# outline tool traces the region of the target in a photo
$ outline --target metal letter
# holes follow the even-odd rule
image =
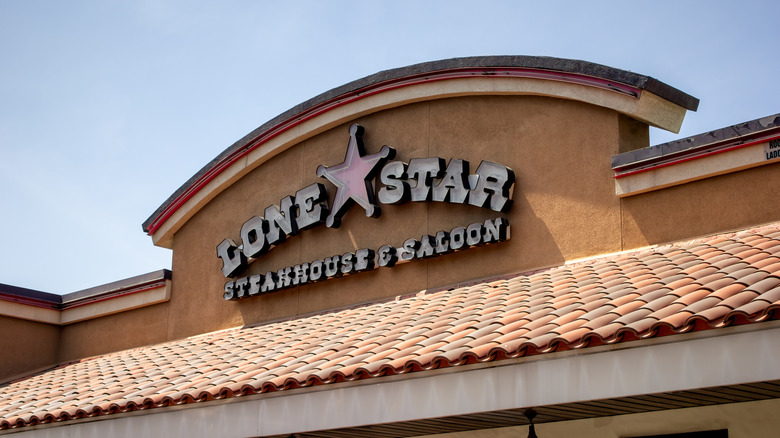
[[[375,255],[373,250],[363,248],[356,251],[355,256],[355,271],[358,272],[363,271],[370,270],[374,268],[374,257]]]
[[[436,245],[435,250],[438,255],[446,254],[452,252],[452,250],[449,245],[449,233],[444,231],[438,231],[435,237],[436,241]]]
[[[352,273],[354,266],[354,253],[344,253],[341,258],[341,272],[344,274],[348,274]]]
[[[410,261],[414,259],[417,251],[420,246],[420,242],[415,239],[410,238],[405,241],[403,245],[402,251],[400,252],[399,257],[401,260]]]
[[[468,226],[466,232],[466,242],[468,246],[479,246],[482,242],[482,224],[478,223],[473,223]]]
[[[469,193],[469,184],[468,180],[469,170],[469,165],[468,161],[457,159],[451,159],[447,167],[445,176],[441,180],[433,189],[432,200],[434,201],[456,203],[462,204],[465,203]]]
[[[444,171],[445,163],[442,158],[430,157],[432,158],[414,159],[410,160],[407,172],[410,178],[417,178],[416,185],[411,188],[411,200],[416,202],[423,201],[427,201],[431,200],[431,186],[433,178],[441,178]]]
[[[492,243],[505,241],[508,237],[509,227],[508,221],[503,218],[497,218],[492,221],[487,219],[484,223],[484,235],[483,237],[484,243]]]
[[[261,286],[261,293],[264,293],[274,291],[276,288],[276,280],[277,282],[276,274],[272,272],[267,272],[264,277],[263,282]]]
[[[291,196],[287,196],[280,201],[280,207],[278,208],[274,205],[267,207],[264,212],[265,220],[268,225],[267,240],[270,245],[276,245],[284,241],[288,236],[297,234],[297,225],[295,220],[294,201]]]
[[[478,178],[476,186],[470,191],[468,200],[469,204],[480,207],[489,207],[495,211],[504,212],[508,211],[512,203],[510,189],[514,183],[515,179],[513,171],[508,167],[495,163],[487,161],[482,161],[476,171]]]
[[[316,260],[310,264],[309,271],[309,277],[312,282],[315,282],[321,280],[323,276],[323,260]]]
[[[418,249],[416,253],[416,258],[427,258],[436,255],[434,251],[434,244],[435,242],[433,237],[429,235],[423,235],[420,240],[420,244]]]
[[[380,175],[380,181],[386,186],[379,189],[378,196],[379,202],[385,204],[400,204],[409,201],[410,197],[410,187],[407,181],[407,167],[406,163],[399,161],[393,161],[385,165],[382,169]]]
[[[238,297],[235,292],[234,287],[235,289],[235,283],[232,281],[227,281],[224,286],[224,290],[223,299],[226,300],[236,300],[239,298]]]
[[[397,254],[396,248],[388,245],[384,245],[379,248],[378,253],[378,265],[381,267],[392,267],[396,264],[398,259]]]
[[[243,277],[236,280],[235,283],[235,289],[237,292],[238,298],[245,298],[249,296],[249,277]]]
[[[292,272],[292,267],[285,267],[287,268],[282,268],[277,271],[277,277],[276,288],[279,289],[290,287],[291,283],[292,283],[292,279],[290,275]]]
[[[301,230],[310,228],[320,223],[324,223],[329,211],[327,203],[327,194],[324,185],[316,183],[297,191],[295,195],[295,200],[298,212],[298,215],[296,219],[297,229]]]
[[[328,257],[324,259],[324,273],[327,278],[336,277],[342,275],[339,268],[340,263],[339,262],[340,256],[336,255],[337,256]]]
[[[224,239],[217,247],[217,255],[223,262],[222,272],[225,277],[233,277],[237,272],[246,267],[247,261],[243,253],[239,251],[234,241],[230,239]]]
[[[298,264],[293,267],[293,272],[294,276],[292,282],[293,285],[306,284],[309,282],[309,278],[308,273],[309,265],[307,262],[302,264]]]
[[[459,250],[464,246],[465,242],[465,234],[466,230],[462,227],[457,227],[452,229],[450,233],[450,248],[453,250]]]
[[[266,238],[266,234],[268,230],[268,223],[262,218],[255,216],[245,222],[242,226],[240,232],[243,248],[243,254],[249,258],[256,258],[266,253],[270,246]]]
[[[262,276],[260,275],[254,275],[250,277],[249,278],[249,282],[250,286],[249,289],[249,295],[252,296],[256,295],[260,293],[260,285],[262,280]]]

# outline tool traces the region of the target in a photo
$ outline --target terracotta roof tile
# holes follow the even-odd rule
[[[253,327],[238,328],[62,364],[50,370],[0,385],[0,429],[189,403],[361,379],[524,356],[648,338],[736,324],[746,324],[780,318],[780,223],[760,228],[593,260],[533,273],[508,276],[484,283],[434,292]]]
[[[759,299],[755,299],[733,310],[734,314],[740,313],[749,318],[754,318],[759,319],[768,307],[767,304],[769,303]]]
[[[726,306],[720,305],[716,306],[699,312],[695,315],[705,320],[714,322],[722,320],[732,309]]]
[[[780,305],[780,286],[775,286],[775,287],[760,294],[755,300],[762,300],[769,304],[776,304]]]
[[[619,318],[615,319],[613,323],[618,323],[624,325],[628,325],[638,321],[644,320],[648,315],[652,313],[652,310],[645,307],[638,307],[634,310],[632,310],[623,314]],[[635,303],[639,305],[645,304],[645,303],[637,301],[628,304],[633,304]]]

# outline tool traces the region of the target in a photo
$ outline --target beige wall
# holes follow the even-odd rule
[[[164,303],[138,309],[130,310],[110,315],[63,326],[59,346],[59,361],[67,361],[167,341],[166,336],[168,321],[168,304]]]
[[[728,438],[777,438],[780,425],[780,418],[776,415],[780,407],[780,400],[775,399],[763,401],[738,403],[704,407],[670,410],[638,414],[634,414],[535,425],[537,435],[542,438],[616,438],[645,436],[713,430],[728,429]],[[459,433],[430,435],[423,438],[508,438],[525,437],[528,433],[528,425]]]
[[[8,378],[29,371],[55,364],[58,358],[59,327],[54,325],[0,316],[0,376],[0,383]]]
[[[780,220],[780,201],[772,188],[780,186],[780,162],[754,168],[629,197],[623,198],[621,204],[623,217],[622,221],[624,249],[687,239],[714,233],[739,229]]]
[[[254,214],[262,216],[264,208],[316,181],[325,184],[332,199],[335,190],[329,182],[315,175],[319,164],[330,166],[343,162],[348,140],[348,123],[325,132],[277,156],[240,180],[201,210],[175,235],[173,250],[174,281],[168,334],[171,339],[216,329],[284,317],[456,284],[479,278],[561,264],[566,260],[621,250],[619,199],[615,196],[609,157],[623,150],[647,146],[647,127],[603,108],[572,101],[532,96],[484,96],[451,98],[414,104],[355,119],[367,129],[364,137],[367,153],[376,153],[384,143],[398,149],[397,161],[433,156],[468,159],[474,171],[482,159],[510,166],[516,175],[513,209],[505,215],[477,207],[439,203],[408,203],[400,206],[382,205],[383,214],[379,219],[366,218],[360,206],[351,207],[338,230],[321,226],[300,233],[255,262],[241,276],[252,275],[362,248],[376,249],[385,244],[400,246],[405,239],[503,216],[508,217],[512,226],[511,241],[435,258],[377,270],[234,302],[223,301],[222,292],[225,281],[215,247],[227,236],[240,243],[239,227]]]
[[[562,264],[569,260],[679,240],[773,221],[780,218],[780,205],[767,201],[764,189],[780,182],[776,164],[622,199],[616,196],[610,158],[617,153],[649,146],[648,126],[610,110],[567,100],[530,96],[470,96],[422,102],[354,119],[366,128],[364,140],[368,154],[377,152],[385,143],[397,149],[397,160],[426,157],[461,158],[470,161],[472,173],[482,159],[509,165],[515,171],[514,206],[507,215],[476,207],[441,203],[409,203],[397,206],[383,205],[381,218],[366,218],[360,206],[351,207],[338,230],[321,226],[301,232],[250,265],[240,276],[258,274],[362,248],[376,249],[385,244],[400,246],[404,240],[502,216],[511,221],[511,239],[506,242],[318,283],[233,302],[222,300],[224,282],[215,248],[226,236],[240,243],[239,229],[253,215],[262,216],[266,207],[312,183],[321,182],[328,188],[331,202],[336,189],[327,181],[315,175],[319,164],[330,166],[343,161],[348,139],[348,124],[326,131],[274,157],[227,189],[202,209],[175,235],[173,249],[174,281],[167,338],[174,339],[206,331],[288,317],[472,281],[491,276],[521,272]]]
[[[62,326],[36,322],[15,318],[0,316],[0,352],[0,382],[9,377],[60,362],[73,360],[166,341],[168,328],[168,304],[165,303],[127,311]]]

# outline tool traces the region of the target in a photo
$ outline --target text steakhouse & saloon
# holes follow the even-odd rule
[[[469,173],[469,162],[459,159],[450,159],[446,166],[444,159],[436,157],[411,159],[408,164],[401,161],[391,161],[396,155],[396,150],[386,145],[376,154],[366,155],[362,139],[364,127],[354,124],[349,127],[350,137],[344,162],[334,166],[317,168],[317,175],[328,179],[337,189],[332,205],[328,206],[328,196],[323,184],[315,183],[281,199],[279,205],[267,206],[263,217],[253,216],[243,224],[240,231],[241,245],[226,237],[217,247],[217,255],[223,262],[222,272],[225,277],[234,277],[255,260],[300,231],[322,224],[332,228],[339,228],[342,218],[354,203],[363,207],[368,217],[379,217],[382,208],[375,201],[373,182],[378,173],[382,185],[376,196],[380,204],[400,204],[408,201],[423,202],[444,202],[466,204],[506,213],[511,206],[515,177],[511,168],[489,161],[481,161],[474,174]],[[504,241],[509,238],[509,224],[506,218],[496,218],[446,231],[438,231],[435,236],[425,235],[419,239],[409,238],[398,248],[386,245],[374,250],[366,248],[265,273],[226,282],[223,297],[227,300],[238,299],[381,267],[393,267],[397,262],[432,257],[476,246]]]

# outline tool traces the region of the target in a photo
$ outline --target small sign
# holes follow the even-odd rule
[[[780,139],[776,139],[768,142],[765,146],[765,152],[766,160],[771,160],[780,158]]]

